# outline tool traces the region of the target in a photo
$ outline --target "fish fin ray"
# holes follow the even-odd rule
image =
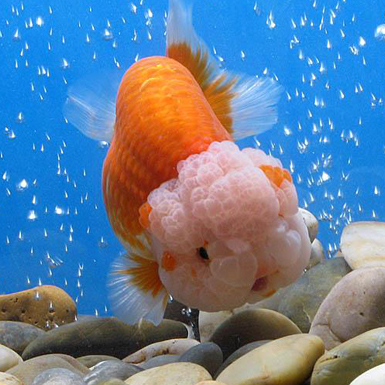
[[[143,318],[157,325],[162,321],[168,298],[168,294],[159,278],[158,269],[158,265],[156,261],[144,258],[137,254],[131,252],[127,252],[116,259],[113,264],[109,279],[109,291],[112,308],[117,317],[130,324],[136,324]]]
[[[277,108],[276,108],[282,89],[275,81],[267,77],[259,78],[245,77],[222,70],[204,42],[199,38],[194,29],[192,21],[192,5],[184,0],[170,0],[166,34],[167,42],[167,56],[176,60],[185,66],[192,74],[200,86],[207,100],[218,118],[227,131],[237,140],[252,135],[256,135],[269,129],[277,122]]]
[[[234,91],[235,95],[231,101],[231,114],[233,125],[233,139],[238,140],[252,135],[256,135],[268,130],[276,124],[278,119],[278,110],[277,106],[283,89],[276,81],[268,77],[260,78],[248,78],[240,79],[234,87]]]
[[[94,140],[111,142],[114,130],[116,98],[122,74],[114,72],[102,71],[101,72],[84,78],[79,80],[67,90],[67,98],[63,107],[63,113],[65,118],[80,131],[86,136]]]

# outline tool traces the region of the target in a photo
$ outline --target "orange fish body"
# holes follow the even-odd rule
[[[175,60],[167,57],[149,57],[141,60],[130,67],[122,79],[117,98],[115,132],[103,168],[103,191],[106,209],[111,224],[117,236],[124,242],[141,247],[136,236],[144,231],[139,221],[139,209],[145,203],[150,192],[165,182],[177,176],[176,164],[192,154],[198,154],[205,150],[214,141],[232,140],[230,135],[220,122],[208,102],[200,86],[187,68]]]

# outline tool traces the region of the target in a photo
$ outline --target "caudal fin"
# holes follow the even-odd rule
[[[156,261],[142,257],[134,253],[126,253],[119,257],[113,264],[109,279],[110,300],[114,313],[117,317],[130,324],[138,323],[142,318],[146,319],[157,325],[162,321],[168,298],[168,294],[159,278],[158,271],[158,265]]]
[[[95,140],[110,142],[112,139],[115,121],[115,112],[116,98],[122,74],[115,72],[102,71],[92,76],[85,77],[70,87],[67,93],[67,99],[63,107],[63,114],[66,119],[86,136]]]
[[[176,60],[188,68],[201,87],[208,101],[216,115],[226,129],[236,140],[268,130],[277,122],[277,105],[283,88],[275,81],[268,77],[256,78],[236,75],[220,69],[216,61],[211,55],[205,43],[199,38],[194,29],[192,21],[192,7],[191,2],[187,3],[183,0],[170,0],[167,24],[167,56]]]

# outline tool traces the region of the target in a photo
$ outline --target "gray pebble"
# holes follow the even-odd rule
[[[38,337],[44,335],[45,331],[35,326],[26,323],[13,321],[0,321],[0,344],[6,346],[19,354],[21,354],[28,344]]]
[[[106,380],[102,380],[102,381],[97,384],[99,385],[125,385],[127,384],[123,381],[119,379],[115,378],[113,378]]]
[[[53,368],[44,371],[36,376],[31,385],[85,385],[85,383],[82,378],[82,377],[75,373],[67,369],[61,368]]]
[[[262,341],[257,341],[249,343],[243,346],[230,355],[221,366],[220,366],[215,375],[215,378],[228,366],[238,359],[239,358],[251,351],[271,341],[272,340],[260,340]]]
[[[343,258],[328,259],[318,264],[309,270],[286,290],[279,304],[278,311],[288,317],[300,328],[303,333],[308,333],[312,322],[322,302],[334,286],[346,275],[352,270]]]
[[[56,368],[63,368],[77,374],[81,377],[89,373],[89,369],[83,365],[74,358],[70,356],[59,354],[58,355],[53,354],[49,355],[43,355],[23,362],[11,368],[6,372],[13,375],[20,379],[26,385],[30,385],[39,374],[46,370]]]
[[[138,366],[122,362],[122,361],[109,360],[101,362],[94,366],[90,373],[84,377],[84,381],[89,385],[94,385],[99,384],[100,381],[109,379],[114,378],[125,380],[135,374],[143,370]]]
[[[146,346],[155,342],[176,338],[184,338],[188,336],[188,331],[183,323],[169,320],[164,320],[156,327],[150,322],[144,320],[138,324],[134,325],[129,325],[121,321],[114,317],[106,317],[104,318],[98,318],[82,321],[74,322],[49,331],[42,336],[37,338],[29,344],[22,354],[22,359],[27,360],[33,357],[51,353],[60,353],[69,354],[74,357],[78,357],[86,355],[111,355],[119,358],[123,358]]]
[[[216,344],[212,342],[205,342],[191,348],[180,356],[179,362],[188,362],[197,364],[203,367],[213,376],[217,371],[220,366],[223,362],[223,354],[221,348]]]
[[[180,355],[166,354],[162,355],[156,356],[146,361],[142,364],[140,366],[144,369],[149,369],[157,367],[176,362],[178,362]]]
[[[241,347],[251,342],[269,339],[276,339],[284,336],[301,333],[300,329],[289,319],[280,313],[271,310],[263,309],[257,309],[255,310],[246,310],[233,315],[217,327],[210,339],[220,347],[223,353],[224,359],[227,359],[230,355]]]

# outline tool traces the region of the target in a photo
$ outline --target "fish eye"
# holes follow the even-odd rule
[[[205,247],[201,247],[197,249],[198,254],[202,259],[209,260],[209,257],[207,251]]]

